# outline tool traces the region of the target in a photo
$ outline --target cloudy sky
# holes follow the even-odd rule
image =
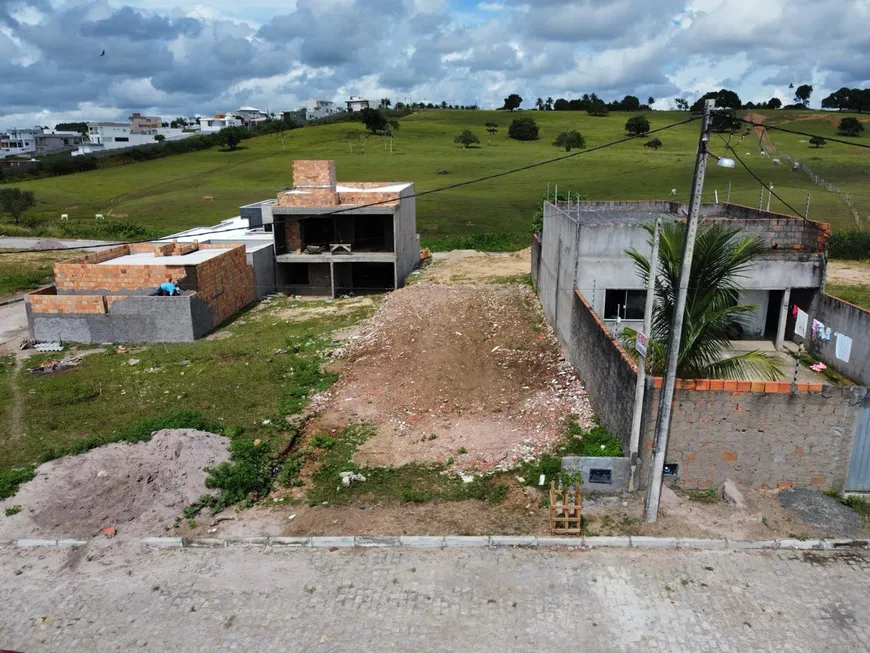
[[[274,111],[294,108],[310,97],[340,101],[352,94],[371,98],[499,106],[507,93],[520,92],[528,108],[536,97],[570,98],[592,91],[609,100],[629,94],[657,97],[656,108],[670,108],[674,97],[694,98],[707,91],[724,86],[736,90],[743,100],[762,101],[774,96],[790,102],[789,83],[814,85],[813,107],[829,92],[843,86],[870,86],[870,0],[486,0],[198,0],[183,5],[174,0],[0,0],[0,127],[46,125],[69,119],[124,119],[133,109],[167,117],[224,111],[248,104]]]

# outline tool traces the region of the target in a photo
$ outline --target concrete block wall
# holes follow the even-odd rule
[[[587,390],[589,400],[601,423],[612,435],[620,440],[624,451],[628,453],[637,374],[637,366],[620,345],[611,335],[606,326],[579,292],[575,292],[572,312],[570,333],[564,335],[564,345],[567,358],[573,365]]]
[[[414,196],[415,190],[414,184],[401,191],[401,203],[392,217],[392,226],[393,250],[396,258],[395,273],[395,283],[397,288],[403,286],[407,278],[418,264],[420,256],[420,248],[419,237],[416,231],[416,200]]]
[[[845,482],[859,412],[867,400],[867,388],[823,386],[819,384],[798,384],[798,392],[792,393],[789,383],[757,383],[715,380],[681,380],[675,391],[669,442],[666,462],[679,464],[678,484],[688,489],[708,489],[721,485],[727,477],[743,485],[760,488],[811,487],[823,490],[841,490]],[[641,456],[642,481],[645,485],[648,472],[660,391],[657,387],[647,397],[647,418],[642,436]]]
[[[836,355],[837,338],[833,335],[830,340],[824,341],[811,337],[806,340],[806,347],[812,355],[845,376],[860,384],[870,385],[870,312],[843,300],[823,293],[817,297],[810,310],[809,326],[815,318],[834,331],[844,334],[852,339],[851,353],[848,362],[838,359]]]

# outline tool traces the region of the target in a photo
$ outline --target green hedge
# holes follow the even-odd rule
[[[828,242],[828,247],[830,258],[842,259],[863,260],[870,258],[870,231],[852,230],[851,231],[836,233],[831,236]]]

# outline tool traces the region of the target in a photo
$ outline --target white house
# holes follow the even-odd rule
[[[311,120],[315,120],[328,117],[344,110],[338,108],[334,102],[326,100],[309,99],[305,105],[306,119]]]
[[[347,102],[347,110],[351,112],[361,111],[362,109],[369,108],[370,104],[368,100],[362,98],[357,96],[350,96],[350,98]]]
[[[36,154],[37,150],[37,136],[43,133],[41,126],[27,129],[13,129],[9,130],[5,133],[0,134],[0,158],[4,158],[12,156],[31,156]]]
[[[242,107],[235,113],[241,119],[245,125],[255,125],[268,119],[268,114],[265,112],[254,107]]]
[[[156,143],[160,140],[175,140],[191,136],[192,132],[185,132],[181,129],[162,128],[148,129],[140,133],[133,132],[131,124],[122,122],[97,122],[88,124],[88,140],[82,143],[71,155],[77,156],[152,144]],[[164,136],[158,140],[157,136]]]
[[[200,132],[204,134],[212,133],[216,133],[225,128],[236,126],[242,126],[242,120],[230,114],[215,114],[215,116],[208,118],[199,118]]]

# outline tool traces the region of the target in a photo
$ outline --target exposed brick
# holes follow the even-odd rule
[[[722,453],[722,460],[725,462],[733,462],[737,460],[737,454],[734,452],[729,452],[727,451]]]

